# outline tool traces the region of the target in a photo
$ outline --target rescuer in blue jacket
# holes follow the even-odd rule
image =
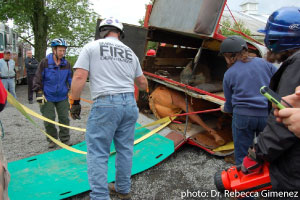
[[[70,63],[64,58],[67,46],[66,42],[61,38],[59,39],[54,39],[51,43],[52,51],[54,51],[45,57],[40,63],[34,78],[33,85],[33,89],[36,93],[37,101],[40,105],[40,110],[44,117],[54,120],[56,119],[55,108],[58,115],[58,122],[69,126],[69,111],[68,92],[71,84],[72,78],[72,69]],[[55,125],[44,121],[45,128],[47,133],[53,137],[58,138],[64,143],[71,146],[70,140],[69,129],[63,127],[59,127],[59,133],[58,135]],[[49,148],[53,148],[57,145],[48,138],[47,139],[49,143]]]

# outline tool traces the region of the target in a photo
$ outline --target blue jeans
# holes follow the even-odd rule
[[[138,116],[138,110],[133,93],[122,93],[120,94],[101,96],[95,100],[88,119],[86,136],[87,152],[88,177],[91,190],[90,196],[92,200],[103,200],[110,199],[109,195],[107,179],[108,164],[108,160],[110,152],[110,147],[113,139],[116,151],[116,159],[115,163],[116,171],[116,176],[115,187],[117,192],[122,193],[130,193],[131,181],[130,179],[131,175],[133,149],[135,126]]]
[[[236,166],[242,164],[243,160],[243,159],[248,153],[248,148],[253,144],[253,140],[256,133],[256,137],[260,132],[262,132],[266,125],[267,117],[251,116],[241,115],[233,113],[232,128],[234,144],[234,149]]]
[[[2,82],[6,90],[9,92],[16,98],[15,87],[15,79],[13,78],[9,79],[1,79]]]

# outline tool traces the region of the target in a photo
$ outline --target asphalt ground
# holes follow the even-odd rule
[[[189,199],[229,199],[224,197],[216,196],[216,190],[213,178],[215,173],[232,165],[225,162],[223,158],[213,156],[204,151],[199,148],[188,145],[184,145],[180,149],[170,156],[160,164],[132,177],[132,200],[166,200]],[[2,113],[0,113],[0,118],[4,127],[5,133],[3,140],[3,146],[6,157],[9,162],[40,154],[55,150],[56,149],[48,149],[48,143],[44,135],[36,128],[23,116],[15,108],[8,104]],[[16,90],[18,101],[36,112],[40,113],[38,104],[35,101],[34,104],[29,104],[27,98],[27,85],[17,85]],[[82,102],[82,109],[81,120],[71,120],[71,126],[85,128],[91,104]],[[74,144],[84,141],[84,133],[71,130],[71,142]],[[89,191],[84,193],[67,199],[76,200],[85,200],[89,199],[88,195]],[[82,94],[82,98],[90,99],[88,84]],[[36,119],[34,120],[43,128],[43,121]],[[113,196],[112,199],[118,199]]]

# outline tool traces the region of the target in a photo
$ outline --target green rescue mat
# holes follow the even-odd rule
[[[9,196],[11,200],[49,200],[62,199],[82,193],[89,190],[89,186],[87,174],[86,156],[81,154],[74,153],[64,149],[61,149],[12,162],[8,163],[8,169],[11,175],[11,181],[9,185]],[[134,146],[133,162],[132,175],[146,170],[154,166],[162,161],[174,152],[174,145],[173,141],[157,134],[154,135],[139,143]],[[115,153],[110,155],[108,163],[108,182],[113,182],[115,179]],[[135,131],[135,140],[150,132],[147,128],[143,128]],[[73,146],[81,151],[86,151],[86,143],[83,142]],[[111,152],[114,152],[114,147],[112,144]]]

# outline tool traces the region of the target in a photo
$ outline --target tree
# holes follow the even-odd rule
[[[94,37],[97,16],[95,12],[89,8],[89,0],[2,0],[0,3],[0,20],[7,21],[9,18],[13,20],[14,24],[18,26],[17,30],[23,40],[32,45],[35,49],[35,55],[38,60],[40,60],[46,56],[46,51],[50,41],[55,38],[64,38],[71,47],[82,47],[90,38]]]
[[[237,22],[237,25],[236,23],[232,24],[229,19],[226,19],[222,21],[222,24],[221,29],[222,35],[226,36],[235,35],[239,35],[243,37],[245,36],[240,35],[240,34],[230,30],[228,28],[239,31],[240,30],[245,34],[251,36],[252,34],[250,30],[246,27],[245,26],[244,22],[240,21]]]

